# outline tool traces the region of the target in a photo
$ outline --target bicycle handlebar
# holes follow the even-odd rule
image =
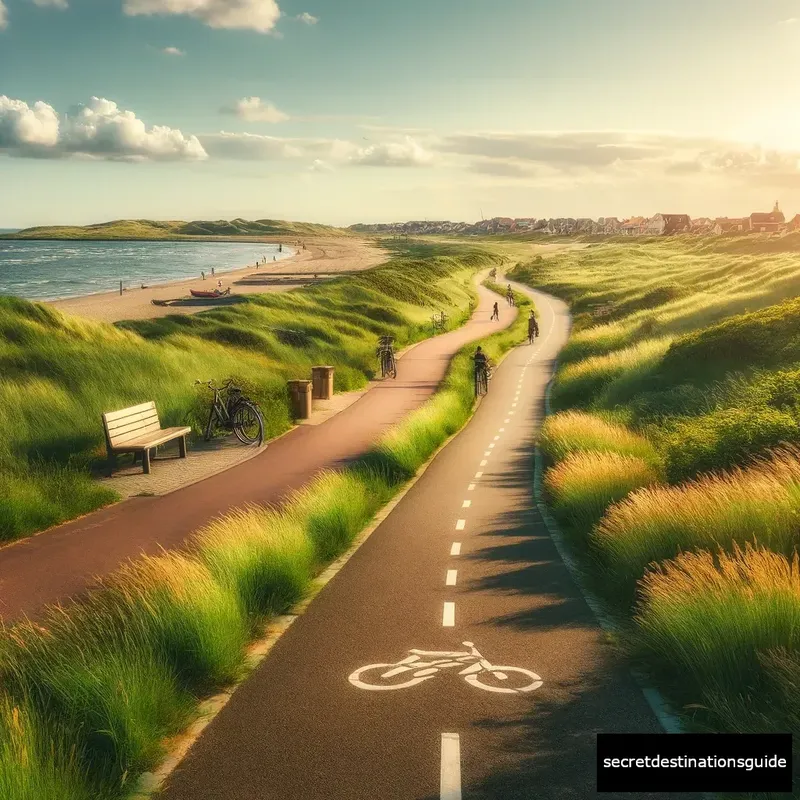
[[[228,389],[232,385],[233,381],[232,379],[229,379],[220,386],[215,386],[212,378],[212,380],[207,381],[195,380],[193,385],[204,385],[213,390],[223,390]]]

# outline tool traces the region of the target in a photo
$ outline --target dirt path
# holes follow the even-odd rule
[[[140,554],[180,547],[191,534],[213,518],[248,503],[277,503],[291,490],[301,487],[321,469],[334,468],[366,451],[376,438],[431,396],[443,378],[453,355],[464,345],[511,324],[517,312],[501,303],[501,322],[490,322],[491,306],[498,297],[479,285],[479,305],[470,322],[455,331],[423,341],[398,361],[398,379],[381,383],[340,414],[317,426],[300,426],[270,445],[261,455],[224,472],[164,496],[133,498],[0,549],[0,618],[7,622],[40,613],[44,605],[80,594],[91,585],[95,576],[108,575],[124,561]]]
[[[236,303],[236,296],[276,291],[285,291],[314,281],[315,274],[321,279],[364,270],[375,266],[387,260],[387,253],[370,240],[344,236],[340,237],[305,237],[306,248],[290,258],[257,267],[252,266],[219,274],[212,280],[208,274],[204,282],[200,277],[162,284],[143,289],[129,289],[122,294],[111,292],[53,301],[52,305],[67,313],[105,322],[114,322],[131,319],[149,319],[174,314],[191,314],[216,306]],[[190,289],[210,290],[215,288],[217,280],[221,281],[223,289],[231,288],[231,296],[218,300],[193,299],[189,293]],[[154,305],[151,300],[170,301],[180,300],[168,306]],[[294,247],[294,243],[283,237],[282,242],[288,247]],[[265,238],[257,241],[264,242],[279,241]]]

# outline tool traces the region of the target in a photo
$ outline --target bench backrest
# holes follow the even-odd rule
[[[145,435],[159,431],[161,427],[155,403],[152,401],[117,411],[102,414],[107,443],[113,448],[120,447],[133,440]]]

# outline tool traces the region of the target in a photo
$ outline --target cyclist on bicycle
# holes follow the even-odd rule
[[[531,310],[530,315],[528,321],[528,337],[530,343],[539,335],[539,327],[533,310]]]
[[[488,358],[482,350],[481,346],[478,346],[474,355],[473,354],[474,368],[477,374],[480,370],[488,370]]]
[[[510,284],[508,284],[507,289],[506,298],[509,305],[514,306],[514,296],[513,291]]]
[[[499,306],[498,302],[495,302],[493,308],[493,312],[491,318],[491,320],[498,320],[499,322]]]

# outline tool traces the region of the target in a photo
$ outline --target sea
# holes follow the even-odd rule
[[[52,300],[118,290],[121,281],[124,287],[139,287],[195,277],[214,268],[215,274],[246,267],[266,258],[268,265],[295,254],[294,248],[283,246],[280,253],[278,244],[225,242],[134,242],[0,240],[0,295],[13,295],[32,300]]]

